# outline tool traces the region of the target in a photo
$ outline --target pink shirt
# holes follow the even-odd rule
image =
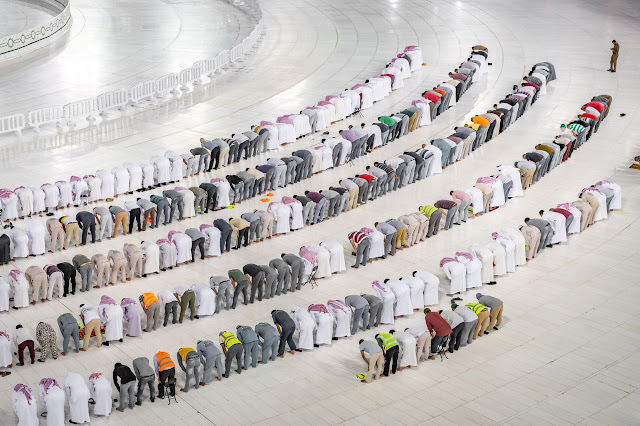
[[[467,201],[471,199],[471,196],[465,192],[461,191],[453,191],[452,196],[453,200],[458,201],[458,200],[463,201]]]

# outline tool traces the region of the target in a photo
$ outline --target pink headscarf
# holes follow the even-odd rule
[[[294,122],[289,117],[285,116],[282,116],[277,118],[277,122],[287,124],[294,125]]]
[[[321,109],[315,106],[310,106],[304,109],[318,110]]]
[[[206,224],[202,224],[199,226],[199,230],[202,231],[205,229],[213,227],[213,225]]]
[[[174,235],[178,233],[179,233],[179,231],[173,230],[171,231],[169,231],[168,236],[169,241],[173,242],[173,235]]]
[[[589,191],[590,192],[596,192],[601,194],[603,193],[599,190],[593,187],[591,187],[583,189],[582,193]]]
[[[110,296],[104,295],[101,298],[99,305],[117,305],[116,301],[112,298]]]
[[[339,99],[339,97],[334,95],[327,95],[325,98],[325,100],[329,101],[333,99]]]
[[[10,340],[10,338],[8,334],[4,331],[0,331],[0,335],[1,337],[5,337],[8,340]]]
[[[160,246],[160,245],[167,244],[172,244],[170,243],[172,242],[167,239],[160,239],[156,241],[156,244]]]
[[[479,183],[490,184],[496,181],[496,179],[491,177],[479,177],[476,182]]]
[[[572,206],[570,203],[563,203],[559,204],[555,207],[567,210],[570,210]]]
[[[359,232],[365,233],[363,234],[368,235],[374,232],[374,230],[370,228],[364,227],[359,230]]]
[[[332,105],[331,102],[324,100],[325,101],[320,101],[316,104],[322,106]]]
[[[387,290],[378,280],[376,280],[372,282],[372,287],[375,289],[377,289],[386,294]]]
[[[473,261],[473,255],[467,252],[456,252],[456,256],[463,257],[464,257],[471,261],[472,259]],[[441,265],[442,267],[442,264]]]
[[[300,257],[301,257],[307,260],[314,266],[317,264],[316,256],[315,252],[308,250],[305,246],[301,247],[299,253]]]
[[[102,375],[102,373],[92,373],[89,378],[90,381],[99,379]]]
[[[282,199],[282,203],[287,204],[292,204],[300,202],[296,199],[292,197],[287,196],[283,196]]]
[[[419,47],[414,45],[409,45],[411,46],[406,46],[404,50],[406,51],[410,50],[408,51],[415,50],[420,50],[420,48]]]
[[[87,180],[85,179],[91,178],[95,178],[95,175],[94,175],[88,174],[90,175],[86,175],[82,178],[84,179]]]
[[[43,386],[45,393],[47,393],[52,386],[60,387],[58,383],[55,379],[51,378],[44,378],[40,381],[40,385]]]
[[[22,276],[22,272],[18,269],[14,269],[9,272],[9,276],[15,280],[16,282]]]
[[[327,304],[333,308],[341,310],[346,313],[350,311],[350,309],[345,303],[340,300],[329,300]]]
[[[225,182],[225,179],[218,178],[214,178],[210,180],[210,183],[213,184],[220,182]]]
[[[64,183],[64,184],[69,183],[63,180],[58,180],[60,181],[56,181],[55,184]]]
[[[187,190],[187,188],[181,187],[175,187],[174,190],[177,191],[182,191]]]
[[[23,393],[29,405],[31,405],[31,404],[33,400],[32,393],[32,389],[26,385],[22,384],[17,384],[14,388],[14,392],[19,392]]]
[[[123,298],[121,301],[121,306],[127,306],[134,305],[137,303],[134,299],[128,298]]]
[[[459,262],[454,258],[448,257],[444,257],[440,262],[440,267],[443,267],[446,263],[455,262]]]
[[[0,198],[9,198],[10,196],[16,194],[12,191],[7,189],[0,189]]]
[[[83,180],[80,177],[76,176],[71,176],[70,178],[70,182],[75,182]]]
[[[614,182],[612,182],[607,180],[603,180],[598,182],[595,184],[601,186],[605,184],[610,184]]]
[[[51,184],[49,183],[45,183],[41,185],[41,188],[44,188],[46,186],[51,186]]]
[[[420,104],[425,104],[429,105],[427,104],[429,103],[422,99],[418,99],[420,100],[416,100],[412,101],[412,105],[414,106],[418,106]]]
[[[25,187],[23,186],[18,186],[20,187],[16,187],[14,190],[14,192],[20,189],[25,189]]]
[[[309,312],[313,312],[328,313],[328,310],[325,305],[321,304],[313,304],[309,306],[308,309]]]
[[[275,127],[273,123],[269,121],[261,121],[260,124],[262,126],[270,126]]]

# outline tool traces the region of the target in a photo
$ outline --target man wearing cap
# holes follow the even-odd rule
[[[473,342],[473,333],[476,327],[478,320],[478,316],[470,309],[465,306],[458,305],[453,301],[450,308],[457,314],[463,318],[464,322],[463,324],[464,326],[457,341],[456,349],[463,347]]]
[[[432,336],[431,351],[431,355],[435,355],[437,353],[437,349],[442,340],[451,335],[452,331],[451,327],[447,321],[437,312],[432,312],[429,308],[425,308],[424,311],[426,324]]]
[[[487,307],[490,308],[490,321],[489,325],[485,334],[489,334],[492,329],[498,330],[498,328],[501,324],[502,321],[503,303],[501,300],[495,297],[481,294],[482,293],[477,293],[476,296],[478,302]]]
[[[473,303],[471,302],[466,304],[466,307],[473,311],[478,317],[478,322],[476,325],[473,335],[473,339],[477,339],[478,335],[487,334],[486,329],[488,325],[490,315],[489,314],[489,309],[485,306],[479,303]]]

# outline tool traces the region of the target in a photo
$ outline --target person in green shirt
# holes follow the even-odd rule
[[[228,274],[234,289],[233,301],[231,307],[233,309],[235,309],[238,301],[239,296],[242,292],[243,298],[243,304],[247,305],[249,300],[249,296],[248,292],[250,284],[249,277],[242,272],[241,270],[237,269],[228,270]]]
[[[440,221],[442,217],[442,213],[441,210],[432,205],[424,205],[419,207],[419,212],[425,216],[429,218],[429,223],[428,227],[427,238],[437,234],[440,228]]]

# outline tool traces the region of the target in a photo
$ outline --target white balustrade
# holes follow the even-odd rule
[[[238,45],[233,47],[230,52],[230,59],[231,63],[235,63],[238,60],[242,58],[243,54],[243,47],[242,43]]]
[[[150,80],[145,82],[140,83],[131,87],[129,91],[129,99],[132,105],[137,105],[141,101],[147,98],[152,99],[157,91],[156,86],[156,80]]]
[[[67,125],[71,127],[75,127],[74,118],[85,118],[90,123],[95,122],[95,117],[92,115],[98,110],[96,98],[90,98],[70,103],[63,107],[63,114],[67,121]]]
[[[35,129],[38,130],[39,126],[51,123],[55,123],[58,128],[61,128],[63,122],[65,118],[63,108],[62,106],[54,106],[52,107],[39,109],[30,111],[28,114],[28,124]]]
[[[191,68],[192,72],[193,84],[196,85],[202,84],[202,80],[201,78],[202,76],[205,72],[205,67],[204,62],[206,61],[199,61],[195,63],[194,63],[192,67]]]
[[[187,91],[190,89],[188,85],[194,81],[193,73],[193,69],[191,67],[189,68],[184,69],[178,73],[178,81],[180,82],[181,86],[181,90]]]
[[[120,89],[100,94],[97,98],[97,105],[100,115],[107,116],[107,110],[115,108],[123,110],[126,105],[129,101],[128,93],[126,89]]]
[[[178,74],[172,73],[159,78],[156,81],[156,96],[161,97],[169,93],[173,93],[178,85],[179,84],[178,79]]]
[[[17,132],[19,135],[24,128],[26,124],[25,120],[25,116],[22,114],[13,115],[0,118],[0,134],[12,132]]]

